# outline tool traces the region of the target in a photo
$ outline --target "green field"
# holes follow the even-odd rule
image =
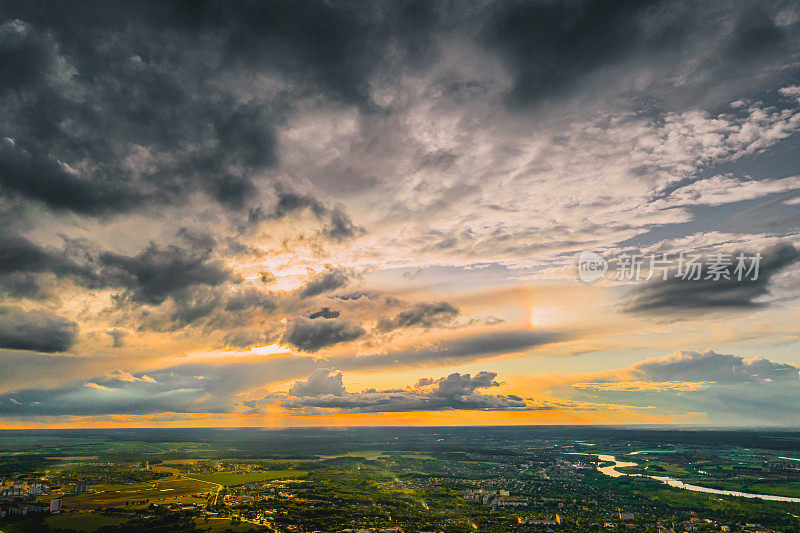
[[[796,497],[800,497],[800,486],[795,482],[766,481],[760,482],[755,482],[744,480],[725,481],[713,480],[714,481],[703,480],[700,484],[713,488],[760,494],[766,494],[779,496]]]
[[[645,461],[637,461],[635,455],[630,461],[639,463],[634,467],[621,467],[617,469],[621,472],[630,473],[637,473],[664,476],[669,476],[679,478],[690,473],[685,467],[668,462],[655,460]],[[628,460],[628,457],[622,460]],[[648,465],[651,469],[647,469]]]
[[[116,485],[95,485],[88,494],[68,495],[63,497],[63,504],[65,508],[79,510],[96,509],[102,507],[125,506],[126,502],[132,505],[148,500],[150,504],[175,500],[194,494],[214,492],[213,487],[206,483],[192,479],[179,477],[170,477],[150,483],[139,483]]]
[[[308,472],[299,470],[273,470],[275,471],[257,472],[218,472],[211,474],[191,474],[191,478],[195,479],[227,486],[232,486],[281,479],[288,479],[302,477],[306,476]]]

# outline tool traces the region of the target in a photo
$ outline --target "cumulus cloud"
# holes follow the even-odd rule
[[[793,425],[800,421],[800,368],[794,364],[773,361],[760,357],[748,359],[734,354],[722,354],[710,351],[677,351],[672,354],[639,362],[625,369],[600,373],[593,376],[579,375],[571,384],[568,378],[565,386],[556,385],[552,387],[553,393],[567,396],[570,400],[630,405],[645,409],[654,408],[669,416],[680,417],[692,413],[702,414],[708,423],[723,425]]]
[[[289,390],[288,394],[291,396],[311,396],[330,395],[341,396],[345,394],[345,389],[343,383],[342,373],[328,368],[321,368],[315,370],[306,381],[296,381]]]
[[[40,311],[26,311],[18,307],[1,307],[0,312],[0,348],[28,350],[46,352],[62,352],[71,348],[75,341],[78,331],[78,325],[74,322],[63,317]]]
[[[482,371],[472,377],[468,374],[462,375],[458,373],[454,373],[442,378],[435,380],[428,378],[421,378],[417,383],[417,388],[424,387],[433,385],[435,392],[442,395],[461,395],[470,394],[480,388],[496,387],[501,385],[495,380],[497,373]]]
[[[343,385],[341,372],[336,372],[331,369],[318,369],[305,381],[298,381],[289,389],[288,398],[282,405],[287,409],[308,411],[331,410],[349,412],[387,412],[453,410],[507,410],[528,408],[522,398],[512,395],[489,395],[476,392],[480,389],[499,386],[495,379],[496,373],[481,371],[474,378],[467,374],[454,373],[436,380],[422,378],[414,388],[380,391],[370,390],[359,393],[347,393]]]
[[[629,373],[638,379],[654,381],[682,381],[695,382],[706,381],[720,383],[765,382],[797,382],[800,378],[800,368],[791,364],[775,362],[759,357],[747,360],[740,356],[728,354],[720,354],[713,351],[699,352],[687,352],[683,351],[655,359],[643,361],[632,366]]]

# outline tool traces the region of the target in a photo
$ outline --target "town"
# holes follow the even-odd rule
[[[638,531],[663,533],[689,531],[800,532],[800,465],[795,434],[745,435],[737,446],[723,433],[713,434],[716,445],[691,433],[653,445],[658,432],[642,430],[632,436],[607,430],[593,439],[576,439],[563,429],[505,428],[384,429],[380,438],[374,430],[347,430],[338,435],[322,435],[312,430],[259,432],[245,429],[224,437],[212,430],[190,432],[191,443],[175,439],[176,435],[147,431],[137,439],[112,432],[74,437],[46,433],[34,441],[3,432],[0,436],[2,491],[0,502],[0,531],[11,533],[29,531],[271,531],[294,532],[331,531]],[[664,474],[711,489],[738,491],[750,497],[704,493],[672,487],[659,480]],[[761,499],[758,494],[786,500]]]

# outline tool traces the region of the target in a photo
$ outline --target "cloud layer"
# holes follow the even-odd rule
[[[800,178],[800,10],[785,1],[745,2],[480,2],[403,1],[286,3],[243,0],[235,4],[106,2],[75,5],[13,0],[0,4],[0,407],[1,424],[74,417],[179,413],[200,424],[205,414],[268,424],[272,416],[459,410],[477,413],[561,411],[639,416],[658,404],[671,413],[712,413],[724,399],[754,421],[759,408],[774,408],[776,420],[793,422],[800,283]],[[585,249],[611,257],[630,251],[762,253],[758,280],[655,281],[634,286],[582,285],[575,276],[574,257]],[[522,387],[513,379],[552,370],[579,380],[552,395]],[[381,390],[346,392],[350,373],[382,383]],[[638,355],[674,352],[681,354],[619,369]],[[763,354],[756,360],[706,350]]]

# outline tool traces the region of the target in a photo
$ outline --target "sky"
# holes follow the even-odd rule
[[[800,424],[800,10],[796,2],[520,1],[386,1],[54,2],[13,0],[0,3],[0,428],[576,424],[669,424],[760,427]],[[584,251],[606,271],[585,279]],[[702,269],[695,280],[683,261],[692,256]]]

